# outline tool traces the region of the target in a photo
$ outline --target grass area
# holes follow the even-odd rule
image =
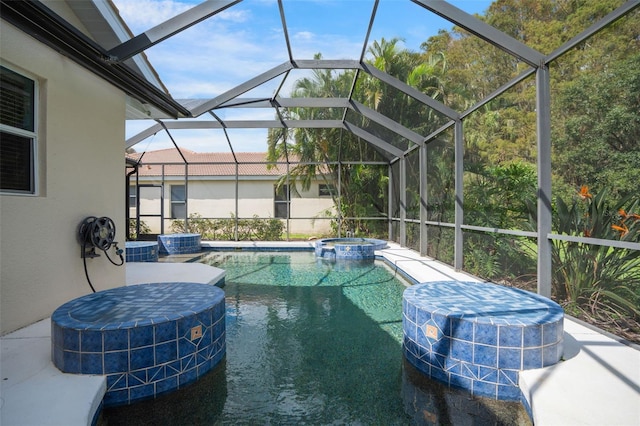
[[[320,234],[316,234],[296,233],[290,233],[289,236],[289,240],[292,241],[308,241],[325,238],[329,238],[329,236],[324,235]],[[285,233],[281,239],[286,240],[286,234]]]

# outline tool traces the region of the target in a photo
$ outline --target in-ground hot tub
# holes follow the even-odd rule
[[[375,259],[375,250],[380,250],[387,247],[387,242],[383,240],[368,238],[330,238],[318,240],[315,245],[315,253],[317,257],[333,260],[345,259],[350,260],[354,260]]]
[[[124,405],[170,392],[196,380],[220,362],[226,353],[225,332],[225,306],[224,291],[215,286],[196,283],[175,282],[171,283],[145,284],[116,288],[91,294],[68,302],[57,309],[52,316],[52,361],[64,373],[107,375],[107,390],[104,399],[105,406]]]
[[[448,281],[418,284],[407,288],[403,295],[403,313],[404,353],[407,360],[424,374],[447,384],[469,390],[472,394],[503,400],[519,400],[521,396],[518,381],[519,370],[539,368],[557,363],[563,354],[563,309],[553,301],[530,292],[489,283]]]
[[[200,252],[201,248],[201,234],[179,233],[177,234],[165,234],[157,236],[157,240],[159,247],[160,254],[187,254]]]
[[[125,256],[126,262],[158,262],[158,243],[151,241],[127,241],[125,244]]]

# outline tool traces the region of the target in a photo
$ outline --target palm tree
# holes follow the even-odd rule
[[[339,190],[332,194],[335,204],[341,206],[341,215],[349,217],[380,215],[386,211],[386,170],[361,164],[346,167],[339,162],[346,160],[368,160],[380,157],[380,153],[372,146],[349,133],[340,129],[272,129],[268,135],[268,160],[273,161],[286,157],[296,158],[299,162],[291,168],[289,176],[282,179],[281,184],[288,180],[293,189],[298,181],[302,189],[307,190],[316,176],[320,176],[335,187],[339,171],[341,176]],[[364,104],[423,134],[428,134],[442,124],[442,119],[432,109],[392,87],[368,75],[361,76],[354,71],[314,70],[311,76],[297,80],[290,96],[320,98],[347,96],[357,77],[353,95],[354,99],[362,99]],[[368,62],[392,76],[437,99],[444,99],[444,90],[441,81],[446,69],[446,62],[443,54],[426,57],[400,48],[401,39],[395,38],[388,41],[384,39],[374,41],[368,50],[371,56]],[[283,118],[304,120],[317,119],[342,119],[343,110],[332,108],[292,108],[282,111]],[[379,129],[374,134],[405,150],[409,143],[387,129]],[[351,114],[349,119],[356,119],[359,126],[368,129],[371,125],[366,118]],[[356,229],[363,224],[350,224]],[[317,54],[314,59],[321,59],[321,55]]]

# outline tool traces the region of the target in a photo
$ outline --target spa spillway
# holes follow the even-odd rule
[[[116,288],[95,293],[70,301],[58,308],[52,315],[52,359],[57,368],[66,373],[106,375],[107,389],[104,399],[104,406],[126,405],[141,400],[155,397],[182,387],[196,380],[219,363],[226,353],[225,332],[225,306],[224,291],[215,286],[195,283],[176,282],[172,283],[145,284]]]
[[[563,309],[553,301],[530,292],[489,283],[446,281],[418,284],[407,288],[403,295],[403,326],[405,358],[422,373],[449,385],[469,390],[472,394],[502,400],[520,400],[521,394],[518,384],[519,371],[549,366],[559,362],[563,352]]]
[[[201,249],[201,234],[185,233],[179,233],[177,234],[165,234],[157,236],[157,240],[159,247],[159,252],[164,255],[185,254],[198,253]]]
[[[356,260],[375,259],[375,250],[380,250],[387,247],[387,241],[370,238],[331,238],[318,240],[315,245],[315,251],[316,257],[333,260]]]

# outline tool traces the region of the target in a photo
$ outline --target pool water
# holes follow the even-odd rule
[[[315,258],[314,252],[212,252],[201,261],[226,270],[227,357],[220,365],[199,381],[170,395],[124,407],[104,410],[102,421],[109,425],[129,424],[196,425],[230,424],[237,425],[341,424],[382,425],[435,424],[531,424],[521,404],[473,398],[465,391],[452,390],[423,377],[402,359],[402,294],[406,285],[388,268],[377,262],[327,262]]]

